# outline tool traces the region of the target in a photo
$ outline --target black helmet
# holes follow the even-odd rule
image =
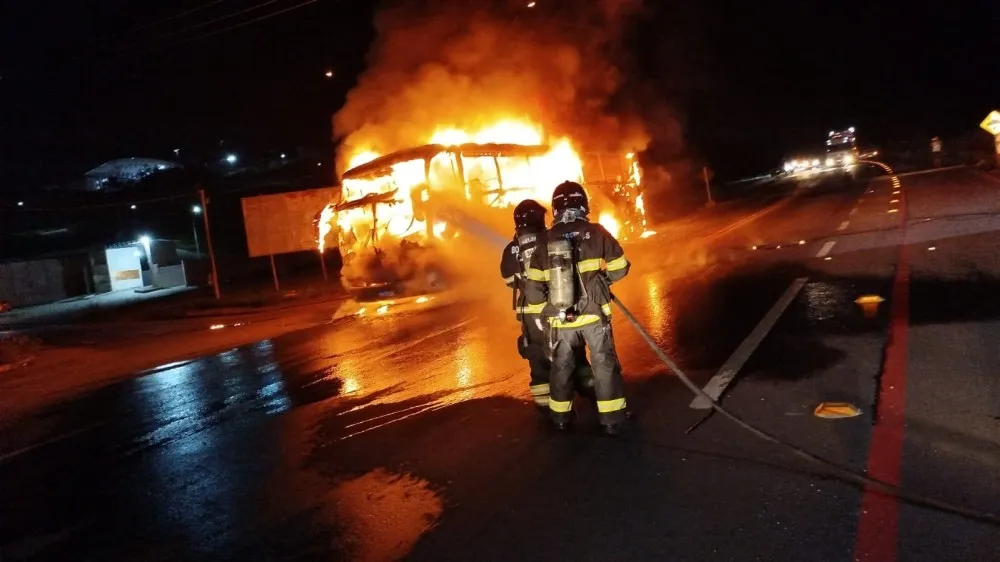
[[[576,182],[566,181],[556,187],[553,193],[552,200],[552,204],[553,214],[558,216],[568,209],[580,209],[585,214],[589,212],[589,206],[587,194],[582,186]]]
[[[545,231],[545,225],[546,209],[536,201],[531,199],[527,199],[519,203],[514,210],[514,219],[515,229],[518,231],[526,230],[541,231]]]

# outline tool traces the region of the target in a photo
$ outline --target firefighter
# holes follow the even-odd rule
[[[529,281],[526,291],[531,302],[540,302],[543,294],[546,302],[543,312],[552,327],[552,370],[550,376],[550,414],[557,430],[566,429],[572,417],[573,388],[572,375],[580,350],[589,347],[600,423],[607,434],[617,434],[628,416],[621,372],[615,349],[611,325],[611,301],[610,284],[627,276],[630,266],[619,243],[603,226],[588,221],[589,203],[585,190],[576,182],[564,182],[555,189],[552,200],[554,222],[548,233],[547,245],[532,254],[526,274]]]
[[[540,247],[545,252],[546,209],[534,200],[525,200],[517,205],[514,210],[515,237],[504,249],[501,257],[500,270],[505,283],[513,290],[512,298],[516,316],[521,324],[521,334],[518,339],[518,352],[529,364],[530,378],[529,389],[533,400],[540,411],[547,414],[549,410],[549,380],[551,369],[551,361],[549,355],[549,327],[547,319],[541,314],[545,306],[545,294],[536,292],[535,298],[530,299],[525,291],[526,276],[525,272],[532,254]],[[574,377],[574,385],[582,395],[593,399],[593,375],[584,352],[581,348]]]

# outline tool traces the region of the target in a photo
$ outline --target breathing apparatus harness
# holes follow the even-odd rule
[[[520,275],[520,279],[527,279],[527,270],[532,256],[537,247],[538,238],[544,230],[540,232],[534,229],[522,228],[515,233],[514,242],[518,254],[517,259]],[[512,307],[518,314],[522,329],[522,333],[518,340],[518,347],[520,352],[525,359],[529,359],[527,350],[530,346],[528,326],[529,318],[524,312],[519,301],[523,300],[523,292],[520,284],[516,283],[512,290]],[[532,315],[539,331],[545,330],[539,315]]]
[[[548,303],[557,310],[560,322],[575,321],[580,307],[589,297],[581,276],[577,269],[578,253],[573,234],[569,233],[562,237],[551,240],[547,243],[548,266]],[[568,223],[578,220],[586,220],[586,212],[582,209],[566,209],[559,217],[557,222]]]
[[[517,260],[519,268],[520,279],[527,279],[527,274],[528,264],[535,249],[534,245],[537,241],[539,233],[524,229],[522,229],[515,233],[514,242],[518,253]],[[519,284],[515,284],[512,292],[513,306],[517,311],[519,296],[523,293],[519,289]]]

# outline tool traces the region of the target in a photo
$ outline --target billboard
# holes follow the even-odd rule
[[[121,248],[113,248],[105,250],[112,291],[117,291],[144,287],[140,262],[141,250],[133,246],[129,246]]]
[[[317,229],[315,221],[323,208],[339,198],[340,187],[328,187],[302,191],[242,198],[241,202],[249,256],[256,257],[317,250]]]

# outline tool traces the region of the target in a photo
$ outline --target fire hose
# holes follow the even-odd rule
[[[833,474],[841,479],[902,500],[911,504],[954,514],[973,520],[1000,526],[1000,518],[996,514],[978,510],[921,494],[910,492],[898,486],[872,477],[864,473],[810,452],[759,428],[726,409],[692,381],[674,361],[658,346],[653,338],[626,306],[611,292],[609,283],[608,293],[616,306],[658,358],[693,394],[708,401],[712,410],[759,438],[788,450],[795,455],[814,464],[829,469]],[[463,213],[453,211],[449,218],[461,223],[484,239],[491,240],[502,248],[507,241]],[[642,443],[644,441],[619,437],[615,439]]]
[[[995,514],[981,511],[920,494],[909,492],[896,485],[877,479],[828,459],[812,453],[759,428],[726,409],[692,381],[680,368],[655,342],[651,335],[615,295],[611,292],[611,299],[640,336],[656,355],[693,394],[706,400],[710,403],[712,410],[728,419],[743,429],[766,441],[777,445],[810,462],[829,469],[843,480],[864,486],[884,494],[894,496],[911,504],[951,513],[973,520],[1000,526],[1000,518]]]

